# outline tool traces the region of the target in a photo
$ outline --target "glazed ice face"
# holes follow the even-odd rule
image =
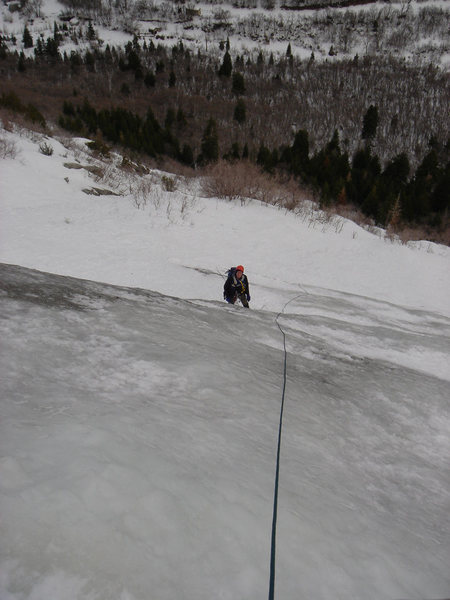
[[[216,302],[186,301],[145,290],[122,288],[6,266],[0,267],[0,334],[2,342],[2,400],[0,404],[0,504],[2,508],[0,556],[0,597],[12,597],[8,590],[23,589],[23,597],[44,598],[57,589],[59,598],[153,598],[158,589],[158,599],[241,598],[256,600],[266,596],[276,444],[282,376],[282,339],[271,311],[226,310]],[[446,468],[449,419],[445,353],[445,318],[361,297],[312,288],[296,297],[279,320],[287,332],[288,365],[277,526],[277,587],[279,598],[408,598],[413,585],[417,597],[441,598],[448,578],[445,548],[448,490],[442,478]],[[236,326],[245,333],[236,344]]]

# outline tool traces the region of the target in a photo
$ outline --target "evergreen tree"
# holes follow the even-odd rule
[[[131,49],[127,54],[127,59],[128,59],[126,64],[125,69],[128,69],[132,71],[136,71],[138,69],[142,69],[142,66],[140,58],[138,53],[133,49]]]
[[[375,137],[379,119],[378,115],[378,111],[377,106],[371,105],[367,111],[363,119],[362,139],[371,140]]]
[[[103,54],[103,59],[108,65],[112,64],[113,59],[111,50],[109,45],[107,43],[105,50]]]
[[[240,98],[238,100],[234,110],[234,119],[240,124],[244,123],[246,119],[246,106],[244,100]]]
[[[84,59],[85,65],[86,63],[87,69],[91,72],[95,71],[94,70],[95,64],[95,60],[94,55],[91,51],[86,51]]]
[[[8,47],[2,36],[0,34],[0,59],[4,60],[5,59],[6,59],[8,52]]]
[[[347,182],[347,195],[350,201],[359,206],[363,205],[364,202],[373,189],[381,172],[381,169],[378,157],[371,154],[370,148],[366,148],[357,151],[353,158],[351,170]],[[375,211],[371,210],[370,215],[375,216]]]
[[[174,109],[170,107],[167,110],[165,120],[165,127],[166,129],[170,129],[175,121],[176,117],[176,114]]]
[[[24,45],[24,48],[28,48],[33,47],[33,39],[27,27],[25,26],[22,40]]]
[[[38,38],[35,49],[34,48],[34,53],[36,57],[37,58],[43,56],[44,52],[44,46],[41,37],[38,37]]]
[[[92,24],[92,21],[90,20],[88,25],[87,32],[86,36],[89,41],[92,41],[96,39],[97,35]]]
[[[94,134],[96,133],[98,122],[96,109],[92,107],[87,99],[85,99],[79,111],[79,115],[80,117],[86,125],[89,133]]]
[[[119,59],[118,66],[121,71],[126,71],[128,68],[128,64],[123,57],[122,55]]]
[[[240,154],[239,143],[237,142],[233,142],[229,150],[223,157],[226,161],[233,162],[240,159]]]
[[[232,92],[237,95],[243,95],[245,92],[245,85],[244,78],[242,74],[238,72],[234,72],[232,78]]]
[[[291,169],[294,175],[300,176],[306,179],[309,168],[309,143],[308,132],[305,130],[299,130],[295,136],[292,146],[289,153],[283,153],[283,158],[286,162],[290,163]]]
[[[422,221],[433,209],[429,198],[435,194],[440,176],[440,171],[438,157],[436,150],[431,150],[424,158],[418,167],[414,177],[408,186],[406,194],[403,203],[403,215],[406,221],[412,222],[417,221]]]
[[[377,187],[375,183],[372,183],[361,203],[361,208],[364,214],[374,218],[377,216],[378,208],[378,196],[379,198]]]
[[[144,76],[144,75],[143,71],[141,67],[138,67],[134,72],[134,76],[136,81],[140,81],[143,80]]]
[[[57,58],[59,55],[58,46],[58,42],[54,39],[56,38],[52,38],[48,37],[46,42],[44,51],[47,56],[53,58]]]
[[[338,197],[342,195],[349,172],[348,158],[346,154],[342,154],[340,148],[338,131],[335,130],[332,138],[329,143],[312,158],[309,164],[309,175],[312,183],[321,190],[322,200],[327,203],[337,201]]]
[[[63,113],[66,115],[71,116],[75,116],[75,109],[72,103],[68,101],[64,101],[63,104]]]
[[[128,84],[124,82],[121,86],[120,89],[120,93],[125,96],[128,96],[132,93]]]
[[[55,20],[54,23],[54,32],[53,39],[54,39],[56,44],[59,46],[59,44],[62,40],[62,36],[59,32],[58,26]]]
[[[272,152],[265,145],[261,143],[257,156],[257,164],[261,166],[265,171],[272,172],[278,161],[278,155],[276,151]]]
[[[23,51],[22,51],[19,56],[18,63],[17,67],[19,72],[24,72],[26,69],[25,60],[25,56]]]
[[[183,129],[187,124],[187,120],[183,110],[180,107],[177,112],[176,118],[177,122],[177,126],[179,129]]]
[[[448,162],[445,168],[440,173],[434,190],[431,196],[431,209],[443,215],[450,212],[450,162]]]
[[[230,77],[232,72],[232,62],[231,57],[228,51],[227,50],[224,56],[222,64],[218,72],[219,76]]]
[[[390,161],[384,169],[382,176],[386,183],[391,188],[393,188],[396,194],[400,191],[400,188],[406,184],[409,176],[410,168],[409,161],[406,153],[401,153]]]
[[[275,167],[278,165],[279,159],[279,154],[277,149],[275,148],[272,152],[272,157],[271,155],[272,162],[272,166]]]
[[[189,166],[194,166],[194,155],[191,146],[187,144],[185,144],[180,155],[180,161],[185,164]]]
[[[77,68],[82,64],[82,60],[80,55],[78,52],[72,51],[70,55],[69,60],[71,67],[72,71],[77,71]]]
[[[135,34],[133,37],[132,46],[134,51],[139,54],[140,50],[141,50],[139,42],[139,37]]]
[[[199,158],[199,162],[203,164],[217,161],[219,156],[219,148],[217,128],[216,121],[212,118],[210,118],[205,129],[202,139],[201,146],[201,153]]]
[[[153,71],[147,71],[144,78],[144,84],[148,87],[154,87],[156,82],[156,79],[154,74]]]
[[[173,70],[172,69],[169,75],[169,87],[175,87],[176,81],[176,76]]]
[[[378,196],[376,213],[372,215],[376,218],[377,222],[383,225],[387,225],[398,216],[393,214],[398,212],[401,203],[406,189],[410,168],[408,158],[404,152],[394,158],[388,163],[378,179],[377,184],[377,190]]]
[[[231,157],[236,160],[239,160],[240,156],[240,151],[239,144],[238,142],[234,142],[231,147]]]

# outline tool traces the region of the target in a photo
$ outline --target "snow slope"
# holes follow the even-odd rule
[[[50,272],[122,285],[142,287],[178,297],[212,300],[222,298],[223,272],[232,265],[244,264],[252,286],[252,307],[279,310],[290,297],[301,291],[321,288],[365,296],[414,308],[436,311],[450,316],[449,248],[424,242],[406,246],[388,242],[345,219],[326,224],[310,218],[310,213],[296,215],[254,201],[242,206],[240,202],[228,202],[202,197],[196,182],[179,183],[179,191],[166,192],[159,178],[149,175],[144,178],[150,191],[146,197],[146,205],[138,211],[135,201],[143,202],[137,191],[143,187],[141,178],[134,180],[127,174],[98,162],[103,171],[112,171],[99,183],[84,169],[67,168],[63,165],[94,165],[83,140],[78,140],[78,146],[69,151],[55,140],[46,140],[55,149],[52,157],[39,153],[40,137],[14,136],[20,153],[16,160],[5,160],[0,163],[1,191],[1,225],[0,260]],[[123,196],[92,196],[81,191],[95,187],[122,192]],[[13,136],[5,131],[6,140]]]
[[[0,262],[0,268],[2,400],[0,406],[0,596],[1,600],[35,600],[255,599],[267,596],[274,471],[283,364],[282,339],[274,317],[290,301],[279,321],[287,333],[288,374],[280,482],[276,597],[289,600],[449,598],[450,492],[449,253],[449,249],[424,242],[411,247],[387,242],[349,222],[322,225],[303,214],[295,215],[253,201],[244,205],[200,197],[198,182],[178,182],[178,191],[166,193],[160,173],[146,175],[146,205],[138,209],[134,202],[143,202],[139,180],[113,169],[101,180],[64,164],[93,166],[81,140],[69,150],[52,138],[53,156],[39,153],[40,136],[1,132],[2,137],[14,141],[20,154],[0,162]],[[244,263],[252,288],[252,311],[226,305],[221,299],[222,271],[234,264]],[[121,196],[93,196],[81,191],[97,187],[125,193]]]

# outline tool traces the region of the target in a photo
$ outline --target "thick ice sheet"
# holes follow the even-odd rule
[[[267,596],[274,467],[283,367],[282,340],[273,312],[230,308],[221,303],[180,300],[153,292],[94,283],[3,265],[0,270],[2,400],[0,406],[0,596],[2,600],[95,599],[259,599]],[[448,566],[450,532],[449,409],[450,384],[435,359],[449,354],[449,318],[355,296],[312,292],[295,297],[280,320],[288,340],[288,375],[280,485],[276,590],[278,598],[348,599],[447,598],[450,585]]]

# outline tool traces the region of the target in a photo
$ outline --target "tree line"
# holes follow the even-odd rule
[[[351,60],[316,61],[313,56],[303,61],[293,55],[288,43],[285,55],[276,56],[263,50],[235,53],[224,41],[206,53],[185,48],[181,42],[170,47],[155,44],[153,38],[135,39],[123,48],[102,47],[92,23],[84,27],[72,28],[65,24],[56,28],[53,36],[31,40],[25,29],[22,45],[27,49],[32,42],[34,57],[22,51],[7,51],[8,45],[3,41],[3,56],[9,56],[0,70],[11,82],[23,72],[23,84],[34,75],[37,91],[41,81],[47,98],[48,84],[57,84],[54,95],[71,85],[97,103],[113,99],[132,104],[144,111],[150,95],[156,116],[161,120],[168,104],[180,106],[192,117],[192,146],[199,145],[199,124],[194,122],[206,113],[213,117],[229,146],[243,136],[249,141],[262,139],[267,145],[278,145],[300,128],[310,132],[310,144],[313,149],[323,147],[335,129],[339,131],[341,144],[350,155],[358,149],[361,120],[369,105],[374,104],[379,108],[380,122],[373,143],[374,150],[382,162],[401,152],[406,152],[414,169],[426,153],[431,136],[445,143],[448,134],[448,115],[450,111],[450,82],[446,73],[430,64],[417,66],[393,58],[355,57]],[[59,49],[65,39],[89,44],[88,48],[66,52]],[[247,108],[245,119],[234,120],[236,104],[239,98],[244,100]],[[2,54],[2,43],[0,39],[0,58]]]
[[[314,153],[310,152],[308,131],[302,130],[297,132],[291,144],[272,149],[260,144],[255,161],[268,173],[286,172],[295,176],[315,190],[322,205],[341,204],[353,204],[379,225],[397,227],[400,221],[437,227],[442,226],[450,208],[450,180],[449,143],[444,148],[435,140],[431,140],[429,150],[413,174],[406,154],[402,153],[392,159],[382,169],[379,158],[371,150],[371,140],[375,137],[378,124],[377,107],[370,106],[364,118],[361,136],[363,145],[351,158],[341,150],[339,136],[337,130],[323,148]],[[144,118],[120,108],[97,111],[86,99],[82,105],[75,106],[70,102],[65,102],[59,124],[72,132],[94,136],[101,134],[105,140],[154,157],[167,155],[193,167],[217,161],[220,157],[233,161],[248,157],[248,148],[241,150],[236,143],[227,154],[221,152],[217,125],[211,117],[207,122],[202,135],[201,150],[196,159],[191,147],[186,143],[181,150],[181,145],[173,130],[175,124],[185,120],[182,110],[176,114],[169,108],[163,127],[159,124],[150,108]]]

